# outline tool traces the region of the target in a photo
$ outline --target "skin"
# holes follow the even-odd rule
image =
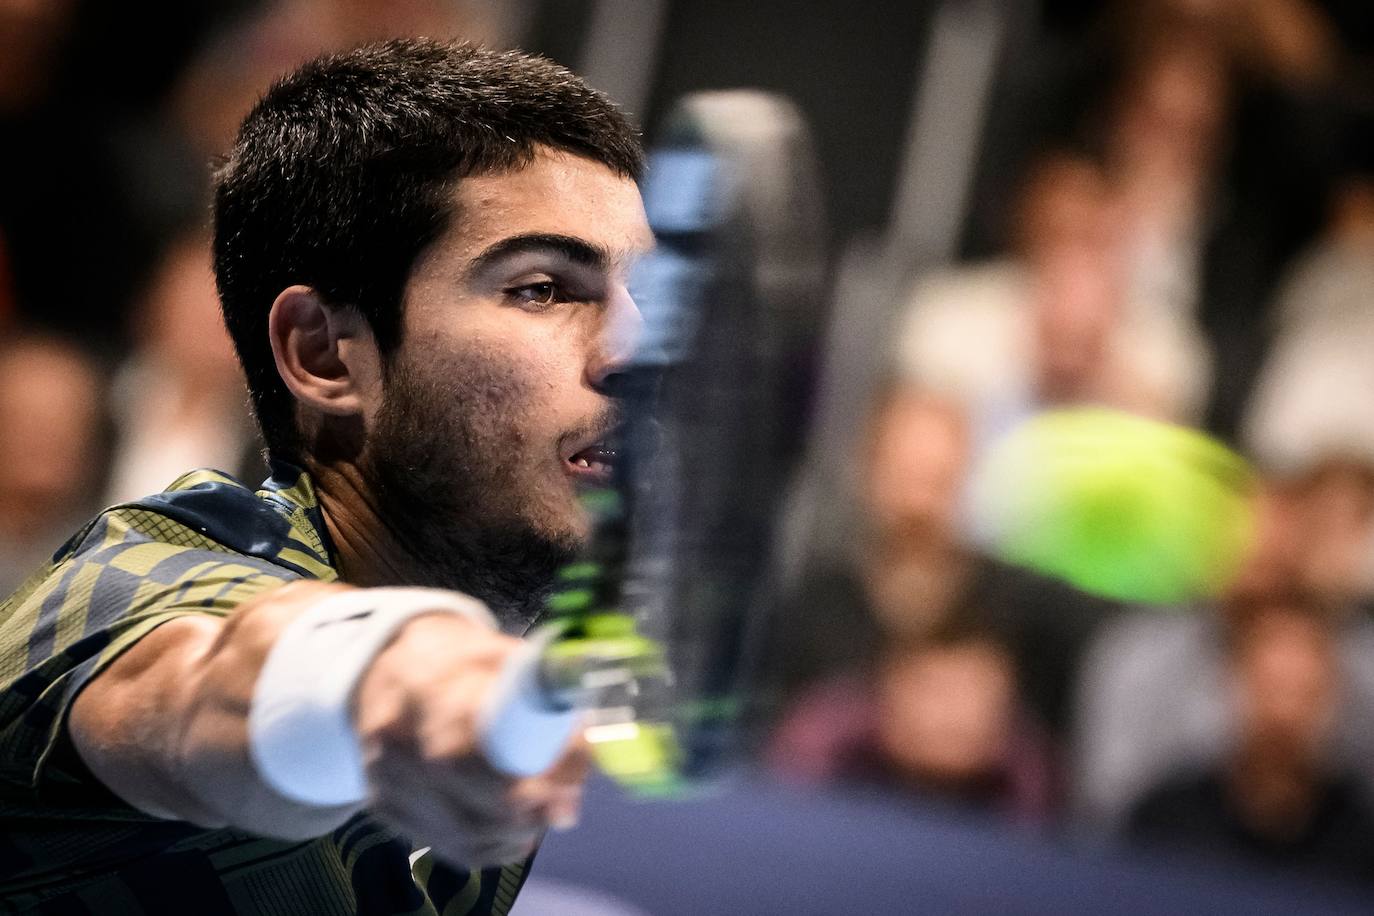
[[[1004,756],[1015,697],[1014,671],[1004,650],[988,642],[974,641],[901,654],[888,659],[882,672],[879,741],[890,762],[902,773],[919,783],[954,788],[969,786],[998,768]]]
[[[967,471],[970,445],[966,418],[957,406],[905,385],[888,393],[877,413],[866,457],[865,500],[873,533],[865,576],[866,588],[881,625],[893,634],[916,635],[927,631],[945,615],[968,572],[956,535],[961,491]]]
[[[463,223],[416,266],[406,298],[405,347],[383,370],[385,399],[363,405],[368,444],[359,458],[360,493],[374,495],[367,533],[380,521],[412,563],[407,580],[465,591],[483,599],[516,631],[529,622],[529,582],[547,581],[587,537],[587,518],[576,502],[575,484],[597,476],[569,462],[574,454],[606,436],[615,421],[615,402],[604,393],[607,380],[629,354],[641,320],[623,285],[629,262],[650,243],[633,184],[602,188],[580,159],[563,155],[524,173],[531,179],[514,185],[498,175],[468,180]],[[629,214],[619,224],[606,218],[606,212]]]
[[[356,586],[446,583],[455,570],[437,569],[426,540],[461,545],[484,527],[499,527],[570,549],[586,538],[589,524],[576,504],[577,489],[596,477],[568,459],[601,437],[615,410],[604,388],[630,351],[640,317],[625,287],[629,265],[652,241],[635,184],[590,160],[543,149],[525,169],[458,181],[451,228],[417,261],[406,288],[402,342],[387,364],[362,317],[351,309],[327,307],[310,287],[289,287],[274,302],[268,324],[278,369],[298,403],[298,423],[314,450],[308,461],[344,579]],[[156,815],[289,838],[315,837],[341,824],[356,808],[312,809],[289,803],[262,783],[248,756],[247,721],[254,684],[273,643],[291,619],[326,594],[347,587],[301,581],[246,603],[225,620],[190,615],[159,627],[89,684],[74,703],[68,726],[76,748],[95,775],[128,803]],[[448,857],[469,866],[511,862],[525,856],[544,829],[574,819],[589,758],[580,737],[545,775],[515,780],[494,771],[478,753],[475,718],[503,665],[521,641],[453,615],[434,614],[409,621],[373,661],[354,694],[354,718],[367,762],[371,796],[364,807]],[[424,453],[433,507],[425,516],[399,513],[377,493],[378,466],[393,456]],[[400,423],[390,411],[428,410],[419,423]]]
[[[1280,606],[1264,610],[1241,632],[1232,666],[1240,730],[1240,742],[1227,768],[1227,789],[1241,817],[1255,832],[1281,840],[1297,837],[1310,827],[1323,782],[1326,743],[1340,704],[1338,666],[1329,625],[1313,615]]]

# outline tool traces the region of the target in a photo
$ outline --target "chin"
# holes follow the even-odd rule
[[[583,497],[588,493],[603,487],[565,476],[565,483],[555,505],[548,505],[543,516],[549,523],[543,527],[546,533],[555,540],[574,545],[579,552],[588,545],[594,526],[592,516],[582,503]]]
[[[572,553],[581,553],[587,548],[591,540],[593,529],[591,517],[580,505],[574,504],[559,524],[550,527],[547,531],[548,537],[554,542],[564,546]]]

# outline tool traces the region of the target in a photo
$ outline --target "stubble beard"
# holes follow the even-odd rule
[[[472,360],[463,377],[449,376],[441,388],[398,364],[388,370],[387,392],[362,470],[376,498],[379,514],[414,565],[408,576],[413,584],[461,591],[487,602],[506,632],[521,634],[538,619],[557,570],[574,558],[582,545],[576,532],[555,530],[549,520],[537,518],[540,507],[530,475],[530,444],[518,421],[521,405],[528,402],[528,385],[493,363]]]

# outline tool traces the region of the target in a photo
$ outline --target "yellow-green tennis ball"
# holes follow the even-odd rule
[[[1098,407],[1047,411],[1024,422],[995,444],[975,473],[972,491],[975,514],[995,553],[1007,560],[1063,579],[1088,592],[1127,601],[1167,604],[1220,593],[1235,575],[1252,538],[1255,476],[1243,458],[1211,437],[1190,429]]]

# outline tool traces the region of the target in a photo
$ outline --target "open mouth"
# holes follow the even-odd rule
[[[570,474],[577,479],[599,484],[609,484],[612,479],[617,453],[614,447],[606,443],[599,442],[582,449],[566,459]]]

